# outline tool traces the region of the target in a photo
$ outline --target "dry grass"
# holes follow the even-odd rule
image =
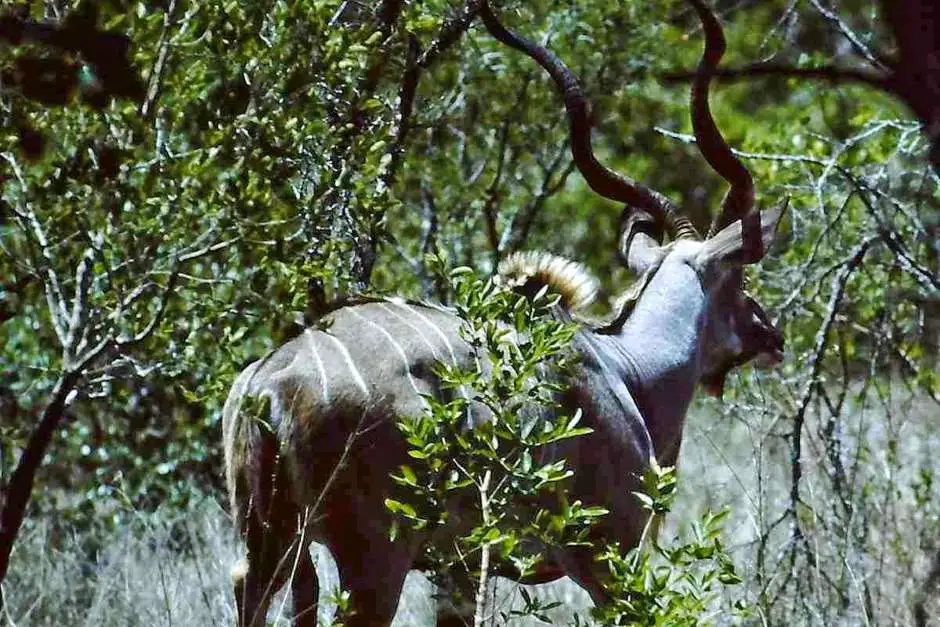
[[[915,504],[912,487],[924,470],[940,477],[940,434],[932,417],[936,406],[921,400],[895,406],[891,413],[860,405],[842,434],[846,461],[857,460],[851,497],[870,523],[847,542],[839,538],[840,522],[831,515],[833,494],[813,416],[808,419],[804,447],[803,509],[798,515],[817,562],[796,561],[796,581],[783,587],[770,612],[754,614],[754,624],[857,625],[913,625],[912,605],[937,542],[935,513],[940,510],[940,496],[935,485],[928,506]],[[202,498],[184,513],[162,510],[134,515],[133,523],[115,530],[77,534],[56,532],[51,520],[32,521],[17,545],[4,589],[10,619],[16,627],[47,626],[154,625],[193,626],[234,624],[234,604],[227,573],[242,550],[227,515],[214,498]],[[732,591],[760,605],[762,582],[771,590],[785,578],[791,528],[785,524],[769,535],[763,567],[755,560],[758,539],[772,518],[787,507],[789,495],[790,449],[773,434],[778,428],[771,415],[732,409],[723,418],[701,409],[690,417],[680,466],[682,493],[661,538],[669,538],[707,508],[732,507],[725,532],[746,583]],[[419,572],[410,574],[394,625],[401,627],[433,624],[431,586]],[[529,589],[538,599],[563,603],[551,613],[555,624],[571,624],[576,612],[583,618],[590,603],[585,593],[568,580]],[[327,551],[318,548],[316,558],[321,585],[321,621],[328,623],[334,611],[327,598],[338,590],[336,567]],[[500,579],[495,586],[496,613],[523,606],[517,586]],[[290,602],[282,596],[275,601],[269,620],[278,625],[289,625]],[[510,622],[515,627],[543,623],[529,619]],[[928,608],[940,612],[935,599]],[[837,576],[845,580],[840,594]]]
[[[94,537],[56,534],[50,521],[40,521],[30,526],[18,542],[4,590],[9,620],[17,627],[106,626],[193,626],[234,624],[234,602],[227,573],[242,551],[228,516],[214,499],[201,499],[185,514],[162,511],[138,515],[133,524]],[[409,576],[394,625],[401,627],[433,624],[432,586],[422,574],[413,571]],[[565,605],[552,613],[565,625],[572,609],[588,607],[587,595],[570,581],[537,587],[534,597],[563,601]],[[317,546],[315,554],[321,588],[321,621],[327,625],[335,611],[328,598],[338,590],[336,566],[327,550]],[[506,611],[510,605],[522,606],[516,586],[501,580],[494,591],[498,610]],[[278,595],[268,619],[277,625],[289,625],[290,605],[288,595]],[[519,627],[533,622],[516,620],[510,624]],[[101,547],[89,556],[88,544]]]
[[[935,481],[919,502],[914,496],[925,475],[940,478],[940,427],[937,404],[923,396],[897,387],[887,391],[882,399],[866,393],[853,400],[832,433],[828,433],[829,417],[822,407],[808,412],[803,429],[799,499],[795,515],[768,531],[790,509],[793,464],[789,418],[767,410],[772,403],[724,407],[725,415],[719,418],[705,409],[690,416],[680,466],[680,508],[668,521],[667,533],[681,528],[707,507],[732,509],[725,526],[726,539],[744,582],[741,592],[756,608],[755,624],[846,625],[914,625],[913,606],[933,558],[940,549],[940,482]],[[940,625],[940,590],[933,590],[931,604],[934,625]],[[837,440],[842,478],[837,480],[832,451]],[[758,557],[762,535],[766,535],[762,564]],[[805,540],[794,540],[794,521]]]
[[[229,522],[217,505],[210,501],[202,501],[189,513],[171,515],[163,511],[137,516],[133,524],[110,532],[89,533],[82,537],[56,533],[50,521],[35,522],[20,538],[14,553],[4,590],[10,619],[16,626],[25,626],[178,625],[218,625],[230,611],[230,593],[225,575],[237,551]]]

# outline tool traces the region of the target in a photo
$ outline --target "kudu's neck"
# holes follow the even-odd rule
[[[629,389],[647,426],[658,458],[674,462],[682,432],[685,415],[690,404],[700,375],[703,330],[707,305],[707,296],[695,271],[685,263],[671,263],[667,261],[652,278],[619,331],[607,336],[600,336],[610,349],[604,352],[612,357],[613,365]]]

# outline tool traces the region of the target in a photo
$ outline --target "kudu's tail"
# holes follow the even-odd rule
[[[253,398],[249,398],[248,389],[252,378],[264,360],[252,364],[241,373],[234,383],[224,406],[222,421],[225,469],[225,478],[230,500],[230,512],[237,526],[243,528],[250,513],[248,509],[252,493],[250,466],[257,465],[251,459],[256,456],[251,453],[251,449],[264,443],[253,441],[253,429],[258,428],[252,423],[256,420],[255,411],[250,411],[246,404],[256,404]]]

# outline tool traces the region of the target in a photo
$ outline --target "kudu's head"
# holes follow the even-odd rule
[[[590,107],[577,78],[551,51],[502,27],[484,1],[480,14],[490,33],[504,44],[522,51],[538,62],[551,76],[563,94],[569,119],[571,148],[574,162],[592,190],[602,196],[626,204],[621,218],[619,255],[625,264],[641,278],[612,327],[623,324],[645,289],[693,272],[709,303],[700,322],[700,379],[709,394],[721,396],[726,375],[734,368],[753,360],[762,367],[778,363],[783,357],[784,339],[759,305],[745,293],[743,266],[760,261],[771,244],[782,210],[760,211],[755,208],[755,193],[752,177],[723,138],[712,117],[708,102],[708,90],[712,74],[726,49],[722,29],[711,9],[700,0],[690,0],[704,25],[705,49],[691,91],[691,115],[697,146],[709,165],[731,185],[704,239],[689,220],[664,194],[602,165],[594,155],[591,143]],[[673,240],[665,246],[660,243],[664,231]]]

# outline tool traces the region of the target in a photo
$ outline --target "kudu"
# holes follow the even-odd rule
[[[224,408],[223,425],[227,479],[234,517],[247,544],[247,555],[233,571],[240,625],[263,624],[271,597],[290,577],[296,625],[315,625],[318,585],[308,546],[313,539],[326,544],[338,564],[341,587],[349,593],[352,612],[347,625],[387,625],[393,618],[405,577],[429,538],[417,531],[389,540],[390,517],[383,500],[396,489],[389,476],[409,459],[395,420],[424,411],[423,395],[442,395],[435,372],[436,363],[467,364],[472,350],[461,338],[458,318],[445,308],[395,299],[364,299],[332,311],[322,328],[310,328],[269,355],[247,367],[236,380]],[[613,320],[602,326],[582,322],[570,348],[580,358],[561,402],[565,412],[580,408],[592,434],[558,443],[544,454],[547,460],[564,458],[575,473],[570,486],[571,498],[610,510],[594,530],[599,537],[627,548],[637,544],[647,517],[632,493],[652,454],[663,466],[676,463],[686,413],[699,381],[711,394],[720,394],[728,371],[753,359],[774,363],[782,358],[783,339],[758,305],[743,292],[742,265],[759,261],[771,243],[780,212],[755,211],[752,179],[716,129],[706,100],[710,75],[723,53],[724,39],[719,22],[701,0],[691,0],[705,26],[706,47],[692,91],[691,107],[697,146],[711,165],[731,186],[705,240],[667,197],[600,164],[592,152],[588,104],[576,78],[553,53],[503,28],[484,2],[480,13],[489,32],[498,40],[531,56],[549,73],[565,97],[573,159],[590,187],[599,195],[624,203],[619,252],[628,267],[642,277]],[[605,599],[601,576],[588,550],[549,547],[549,564],[532,581],[545,581],[567,574],[599,602]],[[578,279],[547,264],[539,276],[551,287]],[[241,406],[247,397],[268,399],[268,412],[260,418]],[[665,229],[674,240],[663,247],[653,235]]]

